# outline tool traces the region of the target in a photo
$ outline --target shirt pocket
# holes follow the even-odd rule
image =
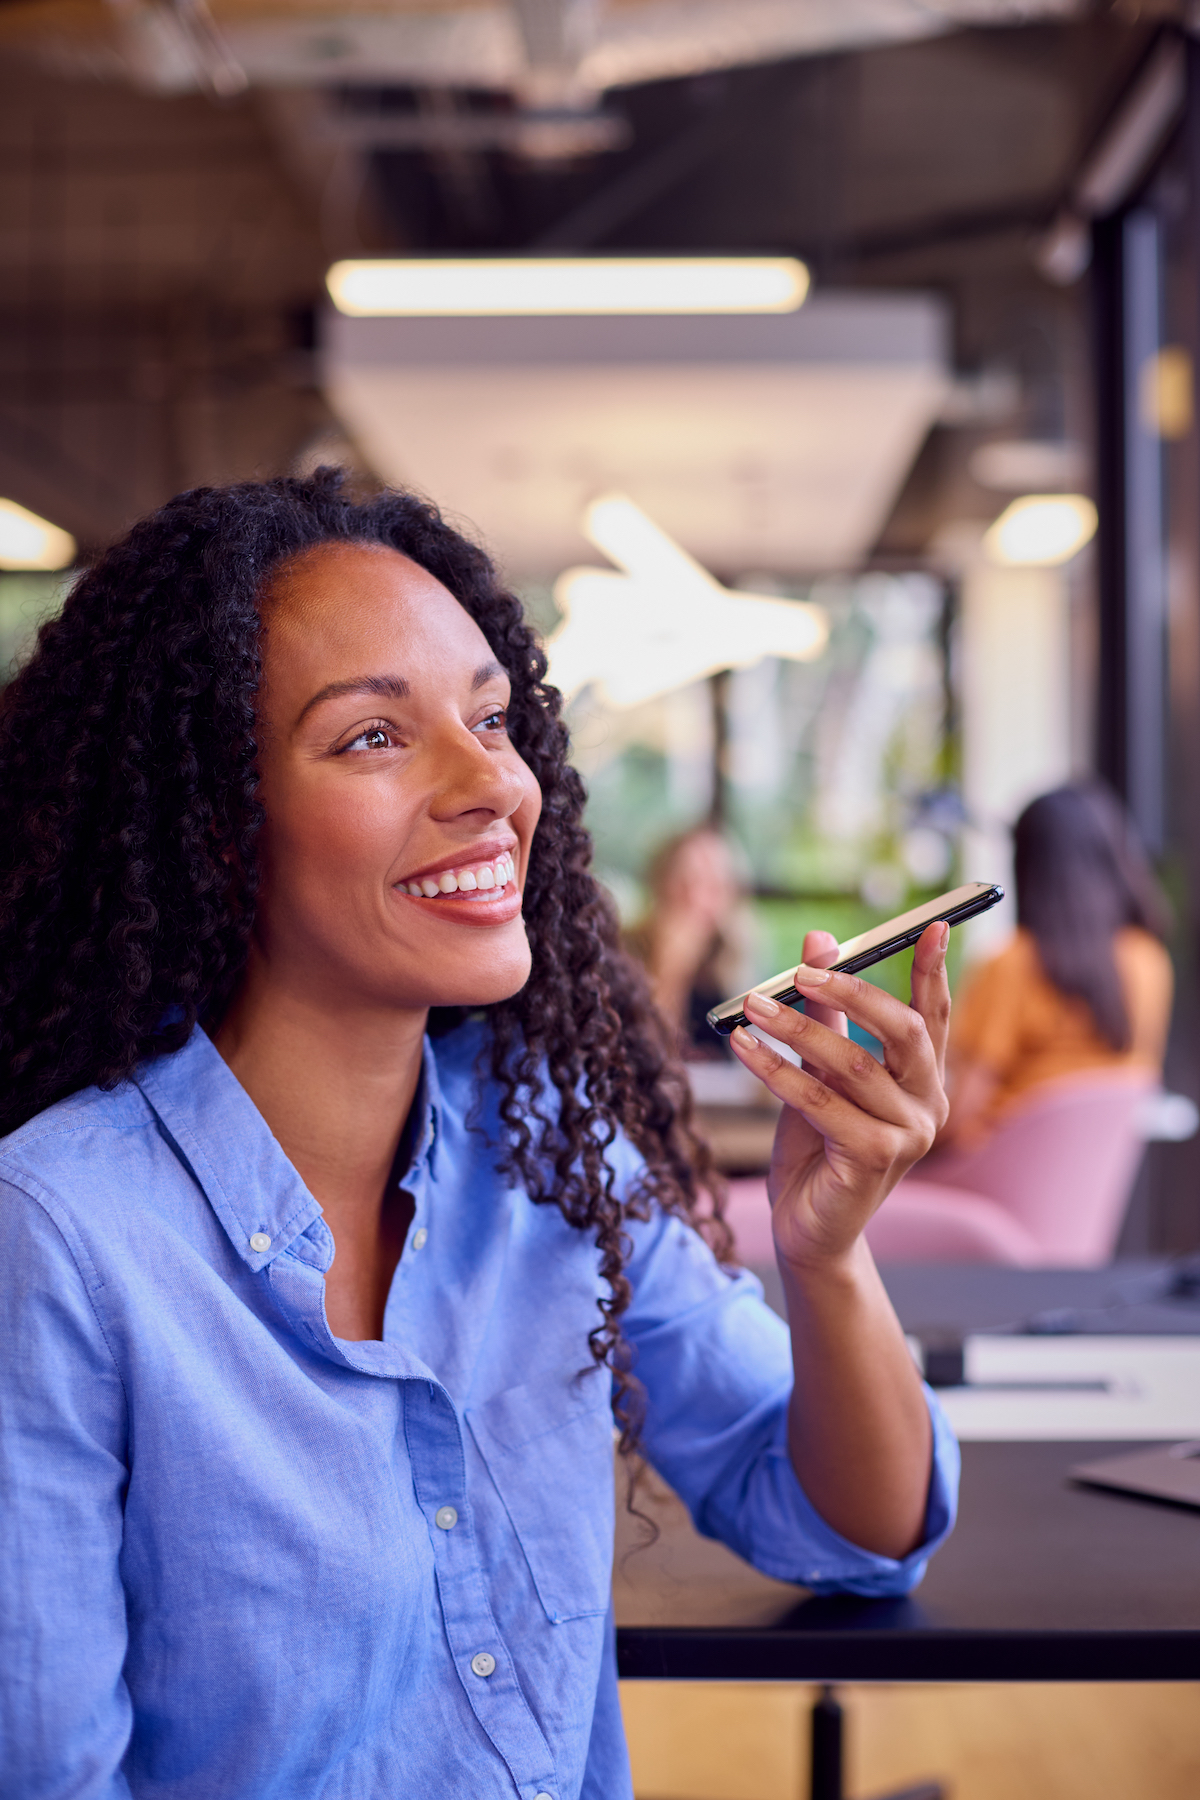
[[[552,1623],[606,1614],[610,1602],[614,1520],[613,1444],[610,1384],[605,1371],[565,1383],[558,1377],[511,1388],[466,1411],[466,1420],[515,1531],[546,1614]]]

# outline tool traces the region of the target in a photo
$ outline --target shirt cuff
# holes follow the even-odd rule
[[[903,1559],[894,1559],[865,1550],[838,1534],[814,1509],[796,1477],[788,1451],[786,1416],[765,1459],[766,1506],[756,1510],[752,1543],[743,1551],[760,1571],[775,1578],[804,1585],[817,1593],[847,1592],[867,1597],[892,1597],[910,1592],[922,1579],[929,1558],[951,1531],[956,1515],[960,1462],[958,1443],[933,1392],[924,1386],[933,1432],[933,1450],[930,1486],[921,1543]]]

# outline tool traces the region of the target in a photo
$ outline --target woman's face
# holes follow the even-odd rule
[[[669,909],[689,912],[712,920],[714,929],[724,922],[740,901],[740,891],[729,849],[723,839],[713,832],[702,830],[692,833],[680,843],[662,882],[662,903]]]
[[[483,1005],[511,996],[525,983],[531,966],[520,901],[541,800],[537,782],[506,734],[509,682],[477,625],[443,585],[391,548],[340,544],[308,551],[277,574],[265,597],[260,765],[266,820],[261,841],[263,877],[255,937],[272,982],[283,982],[297,999],[325,1008],[422,1008],[437,1004]]]

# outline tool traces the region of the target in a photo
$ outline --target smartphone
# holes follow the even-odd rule
[[[1004,898],[1004,889],[998,884],[969,883],[847,940],[838,947],[837,958],[831,966],[834,971],[855,973],[914,945],[929,924],[941,920],[953,926],[988,910]],[[743,1007],[748,994],[744,993],[720,1004],[707,1014],[707,1023],[722,1036],[747,1023]],[[793,969],[773,977],[749,991],[760,993],[787,1005],[797,999]]]

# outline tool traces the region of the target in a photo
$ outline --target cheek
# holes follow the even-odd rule
[[[381,859],[388,863],[395,854],[397,835],[395,796],[381,791],[374,783],[314,784],[303,793],[267,798],[265,837],[268,862],[276,878],[285,877],[296,888],[318,889],[331,884],[343,892],[356,873],[378,875]]]

